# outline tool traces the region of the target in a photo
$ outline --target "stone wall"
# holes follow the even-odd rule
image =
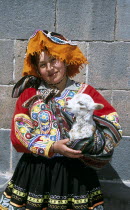
[[[117,110],[119,114],[121,123],[123,130],[123,138],[120,144],[116,149],[111,163],[98,172],[105,197],[106,203],[106,209],[117,210],[129,209],[130,205],[129,199],[130,197],[130,142],[130,0],[45,0],[0,0],[0,99],[0,148],[0,185],[1,193],[4,188],[2,185],[6,182],[11,175],[21,154],[16,153],[11,144],[9,136],[11,120],[16,100],[11,98],[11,93],[13,86],[16,82],[21,77],[21,73],[27,40],[33,33],[37,29],[45,29],[51,31],[55,31],[65,35],[68,38],[77,41],[79,46],[89,60],[89,64],[75,79],[79,81],[83,81],[87,82],[99,90],[104,96]]]

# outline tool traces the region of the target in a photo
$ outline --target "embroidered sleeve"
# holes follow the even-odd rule
[[[41,134],[40,133],[38,129],[34,126],[32,121],[30,117],[29,118],[29,113],[28,109],[24,108],[22,105],[23,103],[31,97],[36,94],[36,90],[34,88],[31,88],[27,89],[22,93],[17,101],[13,119],[12,119],[11,138],[12,143],[15,148],[18,152],[24,152],[29,153],[27,152],[32,152],[36,154],[43,155],[49,157],[50,157],[50,154],[49,152],[51,145],[55,142],[51,140],[50,141],[49,136]]]
[[[44,135],[39,133],[39,130],[35,130],[31,120],[29,116],[25,114],[16,114],[14,118],[15,129],[15,133],[20,142],[24,145],[27,149],[36,154],[43,155],[48,157],[49,155],[49,151],[51,146],[54,142],[49,139],[49,135]]]

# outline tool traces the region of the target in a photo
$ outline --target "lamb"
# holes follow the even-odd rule
[[[67,101],[65,107],[67,111],[72,112],[75,116],[76,119],[75,120],[70,131],[69,130],[70,140],[68,143],[68,145],[72,144],[76,139],[82,139],[87,138],[92,136],[96,128],[95,122],[93,120],[93,114],[94,110],[102,109],[104,107],[103,104],[95,103],[93,99],[88,94],[80,93],[78,94],[76,94],[71,100]]]

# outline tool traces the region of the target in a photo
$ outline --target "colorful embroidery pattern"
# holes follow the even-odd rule
[[[89,209],[93,209],[93,207],[96,210],[97,207],[101,205],[103,207],[101,204],[103,204],[102,198],[102,196],[103,196],[101,191],[100,188],[96,188],[92,190],[94,191],[89,192],[89,190],[85,195],[77,196],[72,195],[74,194],[69,194],[66,196],[49,195],[49,192],[44,193],[44,195],[37,195],[34,193],[29,192],[28,195],[25,191],[25,190],[13,184],[13,181],[10,181],[9,185],[7,186],[8,190],[13,198],[22,204],[26,200],[27,200],[26,205],[28,205],[34,207],[38,207],[42,209],[42,204],[44,203],[49,204],[47,205],[51,208],[62,210],[60,209],[66,209],[68,204],[72,204],[73,208],[79,210],[77,209],[82,209],[84,208]],[[21,210],[25,205],[26,204],[20,205],[16,205],[11,201],[10,200],[6,194],[5,192],[2,196],[0,203],[1,203],[3,209],[7,209],[10,207],[11,210],[16,210],[20,209]],[[97,199],[100,202],[96,203]],[[13,185],[13,190],[12,188]],[[95,204],[95,208],[94,207]]]
[[[113,123],[119,132],[122,137],[122,131],[121,127],[119,123],[119,118],[117,113],[115,112],[113,112],[107,115],[103,115],[100,117],[104,118]]]

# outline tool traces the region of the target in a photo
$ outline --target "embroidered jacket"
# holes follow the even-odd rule
[[[62,127],[64,130],[69,131],[70,127],[67,122],[64,118],[58,111],[60,109],[64,109],[64,105],[66,101],[70,99],[76,94],[82,92],[90,95],[96,103],[102,103],[104,106],[104,108],[100,110],[96,110],[94,113],[94,117],[96,124],[105,123],[100,119],[105,119],[106,126],[110,126],[110,131],[115,140],[113,140],[111,144],[107,139],[112,138],[106,131],[105,137],[106,139],[105,146],[99,142],[100,138],[100,131],[95,132],[95,141],[97,142],[93,148],[92,154],[98,153],[98,149],[97,145],[100,143],[102,148],[104,146],[104,153],[112,150],[118,143],[121,137],[121,133],[122,133],[118,118],[116,111],[104,98],[100,93],[91,86],[82,83],[78,83],[72,80],[68,79],[66,87],[62,93],[60,97],[52,97],[52,103],[45,103],[42,97],[41,97],[47,89],[43,82],[38,89],[34,88],[28,88],[23,91],[17,101],[13,119],[12,121],[11,138],[12,142],[14,146],[18,152],[24,152],[26,153],[31,152],[35,154],[42,155],[50,158],[52,154],[49,153],[50,148],[54,142],[64,138],[61,128]],[[62,117],[62,126],[59,126],[60,124],[57,123],[57,119],[55,115],[55,110],[60,119]],[[55,109],[53,105],[54,101],[56,105]],[[70,112],[70,117],[73,118],[73,114],[72,116]],[[58,153],[54,155],[59,155]]]

